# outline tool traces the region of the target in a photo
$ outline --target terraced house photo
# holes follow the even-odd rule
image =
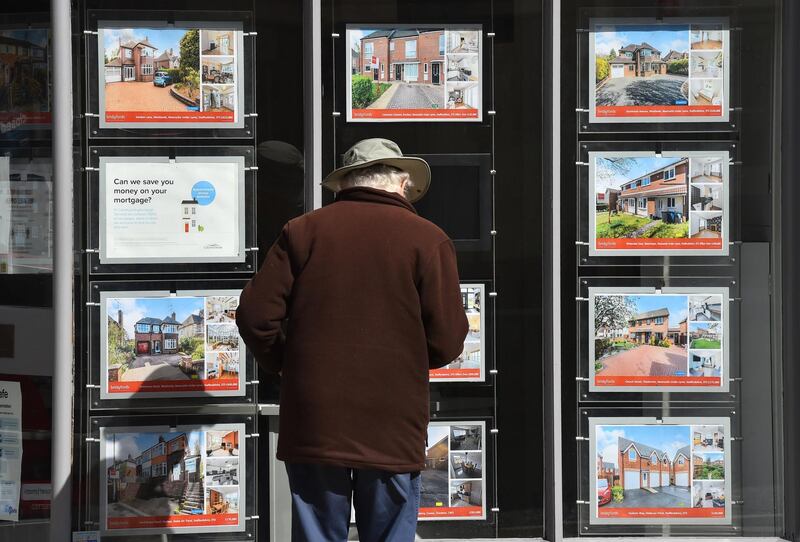
[[[687,351],[687,297],[683,295],[640,295],[602,294],[594,297],[594,375],[599,376],[686,376],[688,368]]]
[[[597,426],[595,437],[597,454],[597,505],[603,509],[627,508],[668,509],[690,508],[692,480],[690,427],[673,425],[613,426]]]

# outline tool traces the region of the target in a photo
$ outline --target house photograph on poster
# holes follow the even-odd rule
[[[135,382],[150,381],[177,381],[202,378],[205,353],[205,339],[203,329],[204,299],[199,297],[168,297],[164,298],[110,298],[106,303],[107,333],[107,360],[108,382],[127,381]]]
[[[726,203],[726,192],[724,156],[692,153],[682,156],[648,153],[603,152],[590,154],[590,169],[594,190],[594,199],[589,210],[590,235],[593,239],[592,254],[620,254],[624,251],[640,253],[650,250],[656,255],[667,249],[676,255],[682,252],[697,254],[699,250],[724,253],[723,230],[723,219]]]
[[[201,454],[202,446],[201,439],[202,433],[193,431],[176,433],[114,433],[107,441],[107,517],[112,528],[114,518],[158,518],[165,521],[171,516],[189,516],[203,513],[204,470]]]
[[[481,33],[478,29],[439,27],[425,27],[347,28],[349,48],[348,63],[348,93],[349,99],[348,120],[384,119],[389,120],[478,120],[480,116],[481,86]]]
[[[421,473],[421,487],[420,508],[432,508],[445,506],[448,501],[448,492],[449,444],[448,440],[450,431],[449,426],[443,425],[437,426],[433,425],[428,427],[428,443],[426,450],[425,468]]]
[[[685,376],[687,372],[687,297],[683,295],[597,295],[594,299],[595,328],[594,353],[594,375],[601,376]]]
[[[484,318],[481,311],[482,305],[482,296],[484,289],[484,285],[467,285],[461,284],[461,291],[462,301],[469,325],[469,329],[464,341],[464,347],[461,354],[450,363],[443,367],[431,370],[430,375],[431,380],[462,381],[476,381],[484,379],[482,354],[484,339],[482,328]]]
[[[594,122],[614,122],[641,122],[650,121],[663,122],[673,116],[673,121],[726,120],[728,113],[725,106],[727,78],[727,31],[723,31],[721,24],[710,22],[691,24],[685,22],[665,19],[648,24],[620,19],[593,23],[590,38],[589,82],[590,88],[590,111]]]
[[[11,117],[25,124],[34,123],[48,123],[50,119],[50,93],[48,71],[48,28],[28,28],[26,29],[0,29],[0,93],[0,119],[4,113],[19,113]]]
[[[624,426],[609,426],[597,426],[596,433],[598,506],[602,517],[602,510],[619,508],[636,509],[687,509],[691,507],[691,464],[690,427],[670,425]]]
[[[107,111],[198,111],[200,106],[199,91],[199,30],[192,29],[124,28],[124,29],[103,29],[104,59],[105,107]],[[169,64],[163,63],[168,54]]]

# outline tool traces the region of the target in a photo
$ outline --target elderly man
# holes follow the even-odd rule
[[[428,370],[446,365],[461,353],[468,326],[461,298],[454,245],[441,229],[417,215],[411,203],[424,195],[430,183],[430,169],[424,160],[403,156],[396,144],[384,139],[368,139],[355,144],[344,156],[344,166],[331,173],[322,184],[337,193],[337,202],[288,222],[257,273],[242,293],[236,318],[242,338],[264,370],[282,374],[278,457],[286,463],[293,500],[293,541],[347,541],[352,500],[361,542],[406,542],[414,539],[420,490],[419,471],[424,468],[426,432],[429,419]]]

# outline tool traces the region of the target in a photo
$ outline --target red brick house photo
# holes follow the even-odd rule
[[[373,80],[382,82],[401,81],[412,83],[427,83],[435,85],[443,84],[444,80],[443,68],[445,56],[445,34],[443,29],[409,30],[386,29],[372,31],[361,38],[359,67],[362,75],[371,76]]]
[[[155,69],[155,63],[154,54],[157,48],[149,42],[146,35],[142,40],[125,41],[119,40],[118,53],[116,57],[109,60],[105,63],[105,79],[106,83],[122,81],[152,82]]]

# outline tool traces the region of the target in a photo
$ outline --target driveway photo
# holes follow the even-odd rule
[[[685,77],[663,74],[665,75],[653,75],[647,78],[640,79],[631,77],[611,78],[598,85],[596,96],[596,104],[603,106],[650,105],[672,105],[685,103],[688,98],[687,81]]]
[[[688,303],[686,295],[598,295],[594,299],[595,317],[594,368],[595,376],[686,376],[688,369],[687,346],[687,323]]]

